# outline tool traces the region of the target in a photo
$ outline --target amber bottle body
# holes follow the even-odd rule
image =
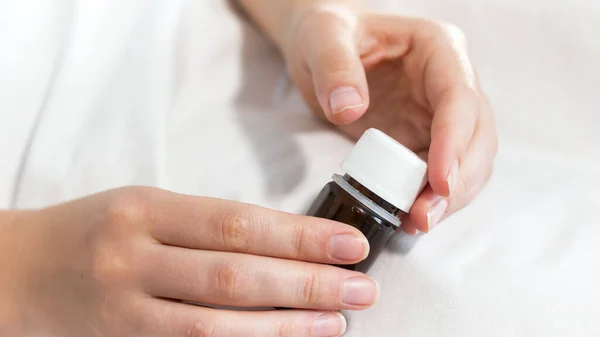
[[[370,251],[368,257],[359,263],[352,265],[340,265],[340,267],[366,273],[383,250],[390,239],[398,228],[405,213],[392,205],[372,192],[348,175],[342,176],[334,176],[334,180],[325,185],[306,213],[308,215],[338,221],[352,226],[360,230],[366,237],[370,245]]]

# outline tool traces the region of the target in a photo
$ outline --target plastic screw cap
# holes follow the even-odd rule
[[[374,193],[396,207],[408,213],[415,200],[427,183],[427,163],[410,150],[395,140],[379,130],[372,128],[366,131],[357,142],[349,155],[342,163],[341,167],[347,174]]]

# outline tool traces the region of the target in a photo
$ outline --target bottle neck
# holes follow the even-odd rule
[[[399,218],[407,214],[401,210],[385,200],[367,188],[349,175],[345,174],[343,178],[348,184],[354,188],[363,195],[389,213]]]

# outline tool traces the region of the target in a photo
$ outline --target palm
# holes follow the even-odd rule
[[[414,87],[405,72],[403,62],[399,60],[392,60],[388,61],[381,61],[367,70],[367,77],[370,95],[370,106],[366,113],[357,121],[349,125],[339,127],[348,137],[357,138],[368,128],[373,127],[381,130],[394,138],[415,152],[423,156],[427,153],[431,139],[430,134],[432,118],[432,114],[428,108],[413,98]]]

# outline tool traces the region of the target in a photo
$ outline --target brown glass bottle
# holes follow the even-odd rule
[[[344,175],[333,174],[332,181],[324,186],[307,211],[306,215],[323,218],[347,224],[360,230],[369,242],[370,250],[365,260],[353,265],[338,265],[339,267],[366,273],[371,267],[399,226],[427,182],[427,164],[415,154],[395,140],[376,129],[369,129],[363,134],[341,166]]]
[[[333,180],[324,187],[310,207],[306,214],[312,216],[338,221],[352,226],[360,230],[368,240],[370,247],[370,252],[366,259],[357,264],[349,265],[338,265],[341,267],[366,273],[400,225],[402,217],[407,214],[391,204],[368,189],[347,174],[343,176],[334,175]]]
[[[360,230],[369,241],[370,251],[366,259],[354,265],[339,265],[341,267],[366,273],[383,250],[386,244],[400,226],[403,218],[407,215],[414,201],[427,182],[427,164],[415,154],[392,138],[377,129],[369,129],[361,137],[341,165],[344,175],[333,175],[331,182],[325,185],[306,213],[308,215],[338,221],[352,226]]]

